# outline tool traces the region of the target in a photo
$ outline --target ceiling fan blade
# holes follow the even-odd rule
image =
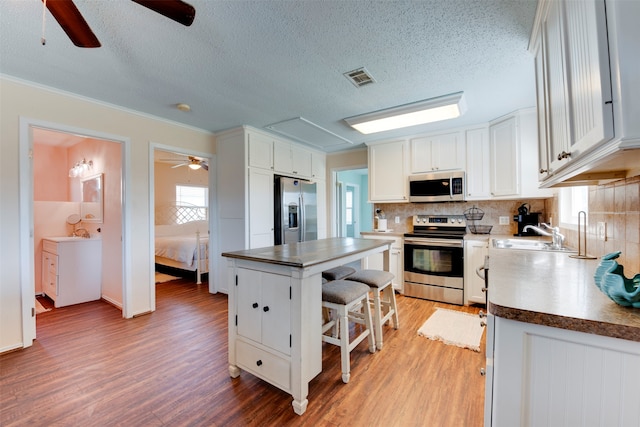
[[[188,165],[188,163],[182,163],[175,165],[170,168],[175,168],[183,166]]]
[[[202,162],[200,164],[203,169],[207,171],[209,170],[208,165],[206,163]]]
[[[131,0],[136,3],[148,8],[166,17],[186,26],[190,26],[195,18],[195,8],[192,6],[180,0]]]
[[[75,45],[79,47],[94,48],[102,46],[97,38],[75,5],[72,0],[47,0],[45,3],[47,8],[51,13],[73,43]]]

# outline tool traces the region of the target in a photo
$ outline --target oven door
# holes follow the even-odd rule
[[[405,236],[404,251],[404,271],[405,280],[416,283],[431,284],[450,287],[463,288],[463,240],[453,239],[411,238]]]

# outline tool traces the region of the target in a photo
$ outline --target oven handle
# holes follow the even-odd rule
[[[456,247],[463,247],[463,242],[454,240],[429,238],[428,240],[421,238],[416,239],[410,238],[405,237],[404,241],[405,245],[407,243],[422,246],[433,246]]]

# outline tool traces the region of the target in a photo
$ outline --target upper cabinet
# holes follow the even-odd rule
[[[411,174],[427,173],[442,170],[452,170],[456,169],[463,170],[465,167],[465,160],[466,156],[464,135],[463,131],[450,133],[424,136],[416,138],[410,140],[411,163],[410,170]]]
[[[302,148],[294,144],[285,141],[275,140],[273,148],[274,158],[274,172],[291,176],[311,178],[312,174],[312,155],[311,151]]]
[[[535,58],[540,163],[538,167],[539,178],[544,186],[597,183],[605,179],[618,179],[638,172],[636,161],[640,159],[640,150],[622,153],[622,150],[640,148],[640,127],[637,123],[638,109],[630,104],[640,97],[640,82],[631,76],[636,75],[640,62],[637,53],[640,48],[640,31],[637,23],[640,18],[640,2],[617,0],[586,0],[580,1],[540,0],[530,43],[530,49]]]
[[[274,142],[273,138],[257,133],[251,133],[246,137],[248,138],[249,152],[248,160],[249,166],[265,169],[274,169]]]
[[[466,182],[467,200],[484,200],[490,198],[490,160],[489,133],[488,126],[483,126],[465,131],[466,143]]]
[[[407,142],[403,140],[370,144],[368,148],[369,190],[369,202],[386,202],[391,203],[404,202],[408,202],[407,190],[408,182],[406,167],[408,154],[407,149]]]

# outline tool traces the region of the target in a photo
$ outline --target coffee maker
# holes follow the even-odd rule
[[[533,225],[538,226],[539,222],[539,216],[542,214],[539,212],[529,212],[530,206],[528,203],[523,203],[518,209],[518,214],[513,217],[514,221],[518,223],[518,232],[513,236],[535,236],[538,234],[532,230],[522,231],[528,225]]]

